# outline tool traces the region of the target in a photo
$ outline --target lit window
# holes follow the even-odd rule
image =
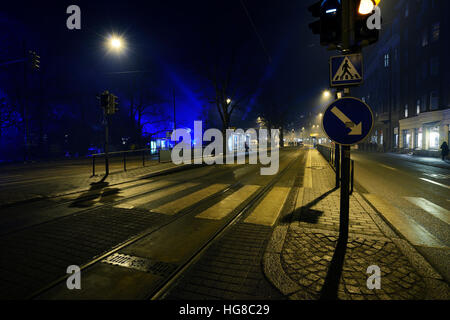
[[[420,113],[421,103],[420,99],[417,100],[416,109],[416,114],[419,115]]]
[[[417,147],[418,149],[422,149],[423,145],[423,137],[422,128],[419,128],[418,133]]]
[[[405,118],[409,117],[408,116],[408,105],[405,105],[405,111],[404,109]]]
[[[432,42],[438,41],[440,36],[440,22],[433,24],[432,29]]]
[[[390,57],[388,52],[387,54],[384,55],[384,65],[385,67],[389,67],[389,61]]]
[[[439,131],[439,127],[435,127],[430,129],[429,140],[429,145],[430,149],[439,149],[439,142],[440,136]]]

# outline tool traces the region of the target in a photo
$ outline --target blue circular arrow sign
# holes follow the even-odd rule
[[[346,97],[334,101],[326,110],[323,116],[323,127],[326,134],[335,143],[347,146],[358,144],[368,136],[372,130],[374,122],[374,118],[371,108],[366,103],[356,98],[350,97]]]

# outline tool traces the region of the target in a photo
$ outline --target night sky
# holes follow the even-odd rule
[[[101,75],[110,72],[135,70],[154,71],[158,69],[159,76],[155,80],[162,76],[174,82],[183,95],[182,99],[187,108],[197,108],[194,104],[198,85],[195,70],[198,63],[234,46],[239,47],[242,64],[251,64],[251,79],[258,84],[258,92],[269,92],[279,103],[287,104],[296,110],[309,109],[313,100],[327,84],[327,52],[318,45],[318,38],[313,36],[308,28],[311,18],[307,9],[310,1],[296,1],[288,0],[276,1],[246,0],[245,3],[266,48],[266,53],[251,25],[239,0],[189,1],[97,1],[78,1],[30,2],[25,5],[20,1],[15,5],[2,5],[3,20],[5,16],[23,26],[25,32],[32,34],[42,57],[42,68],[53,66],[65,74],[69,86],[90,86],[90,82],[102,83]],[[103,38],[113,32],[125,35],[129,48],[128,52],[119,58],[106,55],[103,46]],[[65,12],[70,3],[79,5],[82,13],[82,30],[68,30],[65,25],[68,16]]]

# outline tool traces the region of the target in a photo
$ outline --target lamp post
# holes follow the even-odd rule
[[[105,179],[109,174],[109,115],[116,112],[116,101],[117,97],[111,94],[106,90],[102,95],[101,104],[103,109],[105,130]],[[109,52],[113,52],[116,54],[122,53],[125,49],[125,42],[123,38],[117,35],[113,35],[108,38],[106,45]]]

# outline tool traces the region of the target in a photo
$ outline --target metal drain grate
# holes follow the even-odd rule
[[[153,260],[134,256],[131,256],[119,253],[116,253],[101,261],[104,263],[137,270],[163,276],[168,276],[176,270],[177,265],[172,264]]]

